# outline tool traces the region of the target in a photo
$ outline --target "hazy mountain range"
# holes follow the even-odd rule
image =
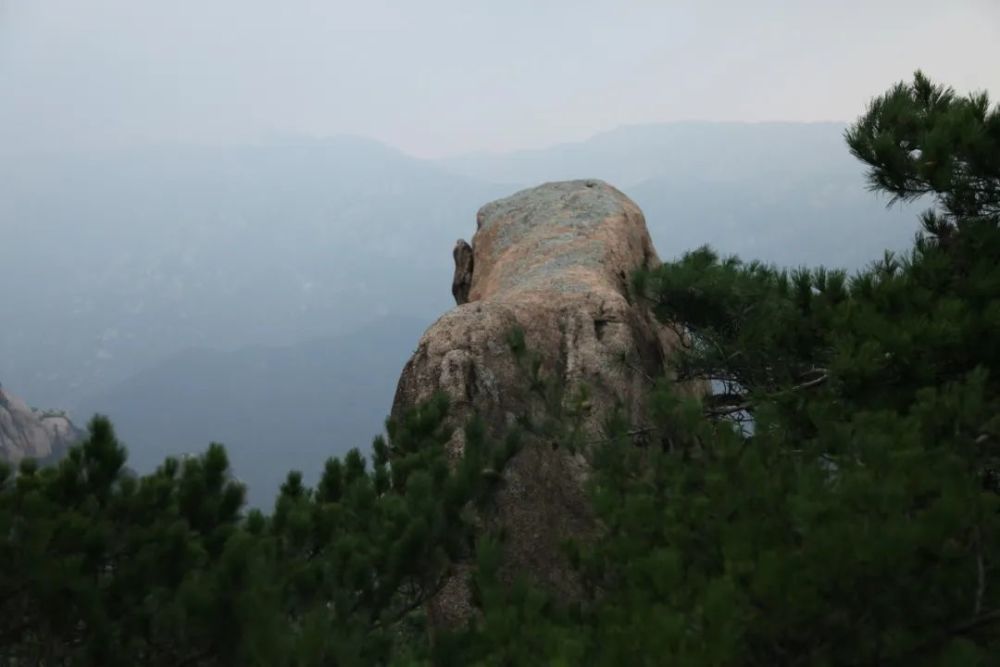
[[[423,328],[450,306],[451,250],[454,240],[474,233],[476,209],[486,201],[543,181],[596,176],[618,186],[642,206],[658,251],[665,260],[707,242],[723,251],[785,264],[824,264],[857,269],[887,248],[904,248],[917,228],[914,209],[888,208],[865,189],[861,166],[848,154],[839,124],[678,123],[621,128],[579,143],[510,154],[479,154],[438,161],[419,160],[372,141],[360,139],[297,140],[221,148],[160,147],[108,154],[27,156],[0,165],[0,283],[6,287],[5,327],[0,328],[0,379],[35,405],[70,409],[80,423],[93,411],[109,412],[129,446],[134,468],[147,469],[168,454],[200,450],[211,440],[228,445],[239,476],[250,483],[255,501],[268,499],[289,468],[317,469],[326,457],[369,442],[389,408],[396,376]]]

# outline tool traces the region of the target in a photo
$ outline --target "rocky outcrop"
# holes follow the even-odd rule
[[[61,457],[69,447],[77,442],[84,435],[70,420],[65,413],[54,411],[43,411],[31,408],[23,401],[0,386],[0,460],[15,465],[27,457],[44,462],[51,462]]]
[[[428,328],[401,374],[393,407],[394,417],[443,390],[451,397],[456,427],[475,412],[497,432],[550,408],[532,392],[531,374],[512,342],[512,331],[523,335],[524,347],[540,361],[541,373],[562,385],[564,401],[587,392],[577,417],[584,443],[600,440],[604,422],[612,411],[623,411],[636,426],[645,422],[645,397],[651,378],[660,373],[676,340],[629,291],[630,275],[637,269],[655,267],[659,262],[639,207],[621,192],[599,180],[583,180],[545,184],[484,206],[477,215],[477,230],[470,245],[459,240],[454,252],[456,266],[453,293],[459,305]],[[594,531],[585,489],[588,467],[586,451],[557,446],[534,433],[504,469],[491,516],[483,519],[504,534],[505,568],[509,574],[524,573],[563,598],[577,595],[578,583],[563,558],[560,544],[568,537],[585,537]],[[430,610],[434,622],[448,624],[463,620],[471,612],[461,564]],[[464,448],[464,433],[458,427],[448,447],[456,457]]]

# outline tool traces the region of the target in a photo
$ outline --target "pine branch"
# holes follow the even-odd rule
[[[902,659],[917,654],[923,653],[948,641],[955,637],[969,634],[983,627],[1000,621],[1000,609],[995,609],[974,616],[968,620],[952,626],[939,635],[920,643],[898,657]]]
[[[393,613],[387,620],[377,616],[371,620],[371,626],[374,630],[394,625],[407,615],[426,603],[438,593],[442,590],[449,577],[450,572],[446,569],[429,588],[418,587],[419,592],[409,601],[402,607]]]
[[[654,426],[645,426],[625,431],[622,435],[628,436],[630,439],[634,439],[638,436],[646,435],[660,429]],[[587,441],[583,444],[589,445],[593,445],[609,443],[615,439],[614,437],[605,437]]]
[[[705,397],[704,402],[711,404],[702,411],[708,417],[718,417],[730,415],[740,412],[753,412],[755,406],[746,393],[726,392]],[[793,386],[787,390],[793,392],[807,390],[824,384],[829,378],[825,369],[815,368],[802,373],[802,377],[814,374],[818,375]]]
[[[727,416],[735,413],[744,412],[751,412],[753,408],[753,404],[748,401],[732,404],[725,404],[720,406],[704,408],[703,414],[708,417],[718,417]]]

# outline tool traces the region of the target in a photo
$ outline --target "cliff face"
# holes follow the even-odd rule
[[[484,206],[477,215],[477,230],[470,245],[460,240],[455,249],[456,270],[453,291],[458,305],[429,328],[402,373],[392,409],[395,416],[442,390],[452,398],[455,433],[449,447],[456,456],[465,445],[461,425],[475,412],[498,433],[525,415],[539,415],[546,407],[532,396],[529,373],[511,345],[511,331],[523,331],[525,349],[540,360],[542,373],[564,386],[566,401],[585,387],[588,397],[577,420],[587,442],[600,438],[602,424],[612,410],[623,410],[633,424],[643,424],[650,378],[659,374],[677,339],[629,294],[629,276],[638,268],[651,268],[659,263],[640,209],[622,193],[600,180],[548,183]],[[504,469],[492,516],[485,517],[486,524],[505,533],[505,567],[509,573],[525,573],[562,597],[574,597],[579,587],[559,548],[565,537],[587,537],[594,529],[585,490],[588,468],[586,452],[553,445],[538,434],[526,437],[525,444]],[[430,611],[436,623],[458,623],[471,612],[461,563]]]
[[[31,408],[22,400],[0,386],[0,460],[16,465],[26,458],[50,461],[61,457],[68,447],[76,443],[84,435],[63,413],[39,411]]]

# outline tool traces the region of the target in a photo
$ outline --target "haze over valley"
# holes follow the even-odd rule
[[[785,266],[822,264],[856,271],[887,249],[908,248],[921,205],[892,206],[867,190],[861,163],[849,154],[842,133],[873,96],[919,67],[961,89],[997,88],[1000,18],[995,2],[850,2],[812,7],[786,0],[751,3],[545,2],[343,2],[228,0],[214,2],[0,1],[0,195],[0,282],[5,288],[5,325],[0,328],[0,382],[35,407],[67,410],[81,427],[94,412],[109,414],[129,448],[131,464],[145,471],[170,454],[202,451],[209,441],[224,442],[255,503],[269,498],[289,467],[302,467],[312,480],[325,457],[369,444],[388,411],[396,378],[421,331],[451,307],[452,249],[457,238],[471,239],[480,206],[519,190],[562,179],[599,178],[619,188],[642,208],[655,246],[665,261],[702,245]]]
[[[450,307],[451,249],[456,239],[472,235],[477,209],[486,202],[544,180],[596,177],[618,186],[642,207],[655,243],[666,260],[706,243],[721,251],[781,264],[860,268],[885,248],[905,248],[916,229],[915,207],[891,206],[866,190],[861,169],[843,144],[841,123],[674,123],[620,128],[584,141],[524,152],[474,154],[443,160],[418,159],[374,141],[349,136],[326,140],[288,139],[253,145],[197,148],[177,146],[69,155],[57,161],[41,154],[0,166],[0,210],[6,241],[0,248],[0,281],[14,288],[8,298],[19,325],[0,330],[0,378],[34,405],[67,408],[80,424],[95,412],[112,415],[137,469],[148,470],[168,455],[199,451],[211,440],[227,444],[237,475],[248,482],[254,502],[269,498],[289,467],[315,471],[327,456],[368,444],[387,413],[398,372],[422,330]],[[323,410],[334,403],[351,409]]]

